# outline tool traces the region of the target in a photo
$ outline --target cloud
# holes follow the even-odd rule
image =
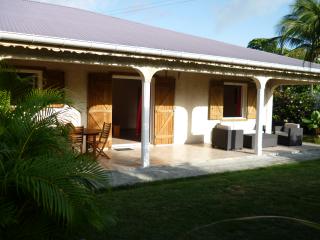
[[[231,26],[255,17],[261,16],[265,16],[273,13],[281,7],[285,5],[288,5],[292,3],[292,0],[231,0],[221,8],[215,10],[216,26],[216,30],[224,29]]]

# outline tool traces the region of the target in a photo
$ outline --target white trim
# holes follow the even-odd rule
[[[28,42],[34,44],[48,44],[61,46],[66,47],[73,47],[84,48],[92,50],[94,49],[121,52],[127,52],[141,54],[161,56],[195,60],[225,63],[230,64],[251,66],[275,69],[297,71],[309,73],[320,73],[320,69],[315,68],[287,65],[275,63],[262,62],[258,61],[249,60],[227,57],[216,56],[203,54],[198,54],[185,52],[181,52],[169,50],[165,50],[150,48],[134,46],[123,45],[81,40],[62,38],[18,33],[4,31],[0,31],[0,41],[9,41]]]

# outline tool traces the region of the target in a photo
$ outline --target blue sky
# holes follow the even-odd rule
[[[289,12],[289,6],[294,0],[156,0],[56,0],[35,0],[45,2],[85,9],[109,15],[164,28],[222,41],[242,46],[246,46],[251,39],[261,37],[272,37],[276,35],[276,24],[280,21],[281,17]]]

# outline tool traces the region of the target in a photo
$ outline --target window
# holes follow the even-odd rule
[[[223,118],[240,118],[245,117],[246,99],[247,86],[246,84],[238,83],[224,83],[223,90]]]
[[[242,117],[242,91],[242,86],[224,85],[224,90],[223,109],[223,116],[224,118],[229,117]]]
[[[210,84],[209,103],[209,107],[208,116],[210,120],[219,120],[231,118],[247,118],[248,108],[247,110],[248,104],[248,83],[239,83],[216,81],[212,80]]]
[[[17,82],[17,86],[13,84],[12,85],[13,89],[11,91],[11,102],[12,104],[16,104],[17,100],[23,93],[36,88],[42,88],[42,71],[32,70],[28,70],[20,69],[16,71],[16,76],[18,77],[19,81]],[[9,71],[8,74],[12,74]]]

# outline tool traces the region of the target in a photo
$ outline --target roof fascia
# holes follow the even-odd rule
[[[173,51],[141,47],[95,42],[62,38],[51,37],[28,34],[14,33],[12,32],[0,31],[0,41],[24,42],[34,44],[47,44],[56,46],[67,47],[71,47],[83,49],[108,51],[112,51],[117,52],[138,54],[143,55],[150,55],[162,57],[169,57],[187,60],[215,62],[226,64],[242,65],[252,67],[260,67],[270,69],[295,71],[309,73],[320,73],[320,69],[313,68],[309,67],[300,67],[296,66],[273,63],[262,62],[242,59],[199,54],[190,53]]]

